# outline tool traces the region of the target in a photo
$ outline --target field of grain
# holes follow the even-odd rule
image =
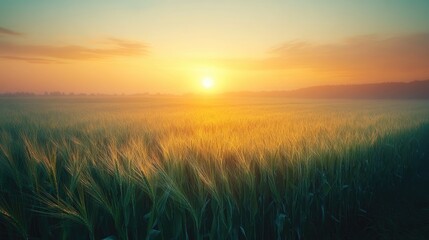
[[[356,227],[356,218],[364,218],[378,190],[396,186],[406,174],[412,173],[425,156],[429,131],[429,101],[337,101],[297,100],[271,98],[249,99],[244,98],[138,97],[92,97],[56,98],[40,97],[36,98],[0,98],[0,238],[23,239],[155,239],[316,239],[340,236]]]

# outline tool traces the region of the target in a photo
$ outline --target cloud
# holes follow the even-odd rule
[[[105,42],[103,46],[94,47],[90,47],[78,45],[66,45],[62,46],[46,45],[40,45],[20,44],[9,42],[0,42],[0,54],[3,58],[33,62],[42,63],[45,61],[51,63],[60,60],[90,60],[103,59],[121,56],[131,57],[134,56],[139,56],[147,54],[148,45],[138,42],[112,38],[108,38]],[[30,59],[40,59],[36,61],[27,61]]]
[[[429,67],[429,33],[419,33],[421,34],[405,35],[388,38],[380,38],[373,35],[359,36],[347,39],[339,43],[333,44],[312,44],[305,42],[292,42],[286,43],[272,51],[274,56],[267,61],[277,62],[277,66],[281,68],[296,67],[310,68],[322,70],[371,70],[375,69],[392,70],[396,70],[419,69],[425,67]]]
[[[0,35],[13,36],[22,36],[22,33],[17,32],[6,28],[0,27]]]
[[[375,35],[369,35],[352,37],[336,43],[326,44],[320,44],[303,41],[292,41],[273,48],[268,53],[268,57],[263,58],[245,59],[212,59],[207,62],[225,67],[234,70],[257,71],[286,71],[317,76],[326,77],[373,79],[384,79],[395,78],[393,79],[425,78],[429,77],[429,33],[418,33],[385,38],[382,38]]]
[[[0,56],[0,58],[11,60],[24,61],[28,63],[48,64],[59,63],[64,63],[64,62],[56,60],[50,59],[41,58],[27,57],[9,56]]]

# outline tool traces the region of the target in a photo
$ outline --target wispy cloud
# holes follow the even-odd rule
[[[19,32],[12,30],[6,28],[0,27],[0,35],[13,36],[22,36],[23,34]]]
[[[323,70],[341,69],[348,70],[367,70],[371,69],[390,70],[402,69],[403,70],[429,67],[429,33],[419,33],[421,34],[405,35],[388,38],[382,38],[372,35],[354,37],[335,44],[312,44],[305,42],[292,42],[286,43],[272,51],[274,56],[270,61],[279,62],[276,66],[285,68],[290,67],[302,67],[313,68]]]
[[[104,59],[113,57],[124,56],[130,57],[135,56],[139,56],[147,54],[148,47],[146,44],[139,42],[113,38],[108,38],[102,46],[90,47],[79,45],[66,45],[62,46],[48,45],[39,45],[21,44],[10,42],[0,41],[0,54],[2,58],[38,63],[52,63],[59,60],[87,60]],[[39,59],[36,61],[28,61],[32,59]]]
[[[48,64],[60,63],[64,63],[64,62],[52,59],[41,58],[29,57],[10,56],[9,56],[0,56],[0,58],[11,60],[24,61],[28,63]]]
[[[358,36],[347,39],[337,43],[325,44],[320,44],[301,41],[297,41],[287,42],[279,46],[272,48],[269,52],[269,56],[265,58],[243,59],[212,59],[207,61],[230,69],[252,71],[291,71],[298,70],[304,73],[318,74],[345,76],[360,78],[368,77],[379,80],[382,75],[386,78],[392,77],[423,76],[429,77],[429,33],[419,33],[386,38],[382,38],[375,35]]]

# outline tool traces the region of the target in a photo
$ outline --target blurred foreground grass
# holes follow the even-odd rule
[[[119,97],[113,98],[0,98],[0,238],[47,239],[99,239],[111,236],[123,239],[341,239],[357,230],[361,231],[358,219],[365,219],[377,196],[383,189],[394,189],[407,174],[412,175],[427,155],[429,128],[429,101],[320,101],[273,99],[193,98],[171,97],[167,98]]]

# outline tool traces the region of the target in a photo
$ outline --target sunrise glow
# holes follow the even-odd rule
[[[358,0],[272,0],[258,1],[218,0],[214,1],[94,0],[8,0],[0,2],[0,240],[31,239],[209,239],[429,239],[429,0]]]
[[[325,2],[313,1],[307,2],[273,1],[267,2],[211,1],[160,2],[142,1],[112,1],[107,4],[78,1],[43,1],[26,5],[18,1],[8,1],[0,5],[0,92],[11,92],[24,91],[40,93],[52,91],[71,93],[168,93],[177,94],[201,91],[201,84],[196,87],[195,78],[200,74],[215,77],[221,71],[228,74],[227,80],[221,83],[203,83],[203,89],[215,89],[220,92],[241,91],[287,90],[316,85],[410,81],[429,78],[429,53],[428,1],[420,1],[410,4],[367,0],[354,2],[332,1]],[[207,66],[216,66],[216,72],[204,70]],[[201,70],[195,70],[195,66],[201,66]]]
[[[201,80],[201,84],[204,89],[209,89],[213,88],[214,84],[214,82],[213,78],[209,77],[205,77]]]

